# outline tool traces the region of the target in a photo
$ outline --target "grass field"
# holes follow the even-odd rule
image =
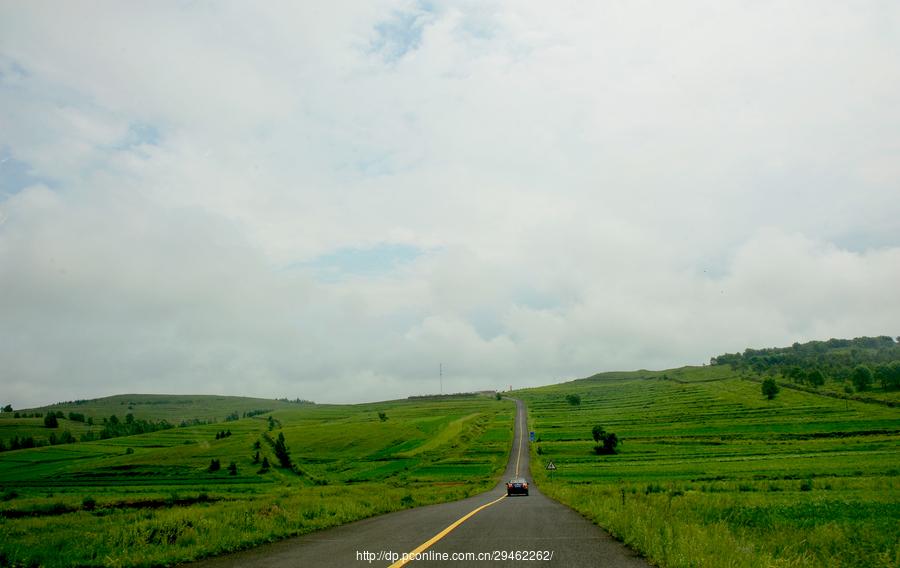
[[[103,420],[115,415],[121,421],[130,413],[136,420],[165,421],[174,426],[187,422],[217,423],[224,422],[231,416],[241,416],[266,411],[295,409],[311,403],[245,397],[202,395],[153,395],[129,394],[89,400],[73,401],[13,412],[0,413],[0,441],[9,447],[9,443],[14,437],[23,438],[32,437],[38,445],[47,444],[50,434],[54,433],[58,436],[67,430],[77,439],[90,431],[97,435],[102,429]],[[60,418],[58,428],[52,429],[45,427],[43,417],[49,412],[62,413],[65,418]],[[93,425],[67,418],[71,413],[81,414],[85,419],[92,419]],[[24,415],[16,419],[16,413]]]
[[[65,402],[21,411],[29,413],[37,412],[45,414],[49,411],[63,411],[67,416],[69,412],[77,412],[98,418],[115,414],[121,417],[131,412],[137,419],[166,420],[171,423],[176,424],[183,420],[224,421],[226,416],[234,412],[241,414],[248,411],[264,409],[269,410],[291,409],[310,402],[303,401],[293,402],[281,400],[231,396],[203,395],[174,395],[124,394],[95,399]]]
[[[595,521],[663,567],[828,566],[888,567],[900,565],[900,409],[785,389],[771,402],[762,396],[759,383],[739,377],[727,367],[715,366],[656,372],[609,373],[587,379],[516,393],[528,403],[531,428],[539,441],[532,445],[533,475],[544,491]],[[616,455],[595,455],[590,428],[597,423],[623,440]],[[566,394],[579,394],[582,403],[574,407],[565,400]],[[551,459],[559,469],[549,474],[544,468]]]
[[[269,415],[104,440],[0,453],[0,565],[66,565],[143,566],[169,564],[234,550],[399,509],[462,498],[488,488],[505,465],[512,436],[514,406],[484,395],[433,401],[399,401],[360,405],[283,405]],[[189,405],[158,405],[160,416],[148,411],[142,418],[191,419]],[[271,442],[283,433],[295,468],[279,468]],[[217,416],[237,410],[232,399],[220,407],[203,400],[199,416]],[[257,451],[273,465],[265,474],[254,460]],[[221,462],[221,471],[207,471],[213,458]],[[227,430],[232,435],[216,440],[217,433]],[[232,461],[238,470],[234,476],[227,470]]]

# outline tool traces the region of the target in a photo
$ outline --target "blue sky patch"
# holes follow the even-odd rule
[[[5,57],[0,56],[0,82],[17,79],[26,79],[29,75],[28,71],[16,61]]]
[[[396,11],[387,19],[375,25],[376,36],[371,45],[371,52],[380,53],[386,62],[395,62],[408,53],[417,49],[421,45],[423,28],[431,19],[434,13],[434,7],[428,2],[419,2],[415,9],[406,12]]]
[[[26,162],[15,159],[9,151],[0,151],[0,198],[6,197],[18,193],[27,187],[40,184],[52,186],[51,181],[35,174],[31,166]]]
[[[372,278],[386,275],[406,264],[413,262],[426,252],[421,249],[410,245],[385,243],[369,248],[341,248],[308,262],[301,263],[294,266],[314,269],[319,278],[326,281],[338,281],[348,277],[361,277]]]
[[[145,123],[137,122],[129,125],[128,131],[124,138],[114,145],[114,150],[126,150],[145,145],[151,145],[155,146],[159,145],[161,139],[161,135],[159,131],[155,126]]]

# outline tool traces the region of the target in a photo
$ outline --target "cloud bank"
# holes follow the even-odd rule
[[[900,67],[899,10],[894,3],[789,3],[590,4],[380,2],[250,7],[231,4],[84,5],[32,2],[0,5],[0,353],[3,396],[17,407],[125,392],[217,393],[352,402],[437,392],[439,364],[443,362],[445,391],[536,385],[611,370],[698,364],[721,352],[833,337],[898,333],[900,265]]]

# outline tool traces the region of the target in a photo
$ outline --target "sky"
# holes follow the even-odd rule
[[[834,337],[900,334],[900,3],[886,2],[536,2],[57,2],[0,0],[0,402],[16,408],[123,393],[189,393],[301,398],[322,402],[376,401],[440,391],[451,392],[544,385],[608,370],[655,369],[702,364],[718,354]]]

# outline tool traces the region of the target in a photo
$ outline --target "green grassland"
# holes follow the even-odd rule
[[[514,405],[484,395],[433,400],[399,401],[359,405],[301,405],[285,403],[271,413],[227,422],[170,429],[132,436],[0,453],[0,565],[69,566],[73,565],[142,566],[171,564],[238,549],[408,507],[463,498],[491,487],[505,465],[512,437]],[[148,420],[193,418],[189,405],[160,405],[134,405],[134,413]],[[219,406],[204,400],[198,408],[198,416],[217,417],[240,409],[231,399]],[[293,469],[279,467],[271,442],[283,433],[293,461]],[[260,455],[273,465],[265,474],[254,459],[258,442]],[[254,401],[248,410],[274,406],[273,401]],[[212,459],[220,460],[221,471],[208,471]],[[108,406],[97,406],[99,415],[110,413]],[[238,471],[233,475],[227,470],[232,461]],[[137,394],[119,398],[137,401]],[[231,435],[216,439],[226,429]]]
[[[759,383],[724,365],[653,372],[608,373],[572,382],[516,393],[528,403],[530,424],[538,440],[532,447],[533,475],[544,492],[577,510],[664,567],[724,566],[869,566],[900,566],[900,409],[785,388],[771,401],[762,396]],[[597,423],[623,440],[616,455],[595,455],[590,429]],[[579,394],[582,403],[573,406],[566,401],[566,394]],[[551,459],[559,469],[551,473],[544,468]]]
[[[121,417],[131,412],[137,419],[162,420],[177,424],[183,420],[224,421],[227,415],[236,412],[240,415],[247,411],[292,409],[302,404],[312,404],[304,401],[292,402],[281,400],[231,396],[203,395],[177,395],[125,394],[87,400],[64,402],[23,411],[43,413],[50,411],[62,411],[66,416],[70,412],[76,412],[97,418],[106,417],[114,414]]]
[[[51,434],[58,436],[67,431],[77,439],[88,433],[98,435],[103,429],[103,420],[115,415],[120,421],[130,414],[134,419],[156,422],[164,421],[175,427],[185,422],[217,423],[224,422],[230,417],[267,411],[295,409],[312,403],[304,401],[292,402],[280,400],[227,396],[203,395],[163,395],[127,394],[88,400],[64,402],[43,407],[0,413],[0,442],[8,448],[12,438],[31,438],[39,445],[46,445]],[[62,414],[57,428],[46,428],[43,418],[50,412]],[[71,413],[80,414],[84,420],[68,420]],[[86,419],[92,419],[93,425],[86,424]]]

